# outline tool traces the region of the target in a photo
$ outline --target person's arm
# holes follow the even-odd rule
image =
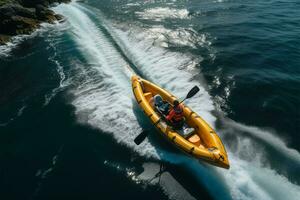
[[[154,99],[155,98],[151,97],[149,103],[153,108],[154,106]]]
[[[175,114],[175,111],[172,109],[166,118],[167,120],[171,120]]]

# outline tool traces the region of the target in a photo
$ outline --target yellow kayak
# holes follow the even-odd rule
[[[153,99],[156,95],[160,95],[162,99],[170,104],[177,98],[165,90],[154,84],[135,75],[131,77],[133,92],[137,102],[147,116],[163,136],[174,145],[185,152],[194,157],[219,167],[229,169],[229,160],[225,148],[216,132],[196,113],[182,103],[185,122],[185,130],[177,130],[163,120],[163,119],[153,103]]]

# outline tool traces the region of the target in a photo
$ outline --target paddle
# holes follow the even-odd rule
[[[143,130],[134,140],[135,144],[138,145],[142,143],[145,139],[147,136],[149,132],[147,130]],[[191,98],[192,97],[200,90],[199,87],[195,86],[188,92],[188,93],[186,97],[179,103],[181,103],[187,99]],[[159,118],[158,123],[160,120]]]
[[[143,130],[134,140],[135,144],[138,145],[142,143],[144,141],[148,134],[148,131],[147,130]]]
[[[194,86],[188,93],[186,97],[179,103],[181,103],[187,99],[191,98],[192,97],[200,90],[198,86]]]

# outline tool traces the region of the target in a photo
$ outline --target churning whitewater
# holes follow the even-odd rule
[[[72,103],[76,108],[76,114],[78,121],[101,130],[112,136],[119,144],[127,146],[142,156],[172,163],[182,166],[191,171],[215,199],[220,199],[220,194],[225,199],[298,199],[300,195],[300,188],[297,184],[297,180],[291,181],[289,171],[279,168],[271,168],[270,159],[273,153],[280,154],[284,159],[288,159],[296,166],[300,167],[300,156],[299,152],[288,147],[282,139],[277,137],[269,131],[243,125],[223,117],[222,111],[216,111],[214,102],[206,90],[205,81],[202,77],[192,75],[201,72],[194,66],[201,63],[201,58],[196,58],[188,54],[173,52],[164,47],[165,43],[157,43],[157,37],[161,32],[170,33],[162,27],[156,29],[150,28],[143,28],[133,25],[129,26],[108,20],[100,10],[76,3],[56,7],[55,11],[66,16],[67,20],[64,24],[67,32],[76,44],[77,48],[83,58],[72,61],[73,68],[64,72],[67,76],[62,76],[63,81],[74,84],[68,91],[75,97]],[[217,120],[221,121],[221,128],[216,129],[228,150],[231,167],[228,171],[208,166],[178,153],[170,152],[146,140],[141,146],[136,146],[133,141],[135,137],[143,128],[139,122],[141,116],[138,112],[133,100],[130,82],[130,76],[134,73],[139,74],[165,88],[178,97],[184,97],[187,91],[195,85],[200,86],[201,90],[199,94],[192,99],[186,102],[194,110],[214,127]],[[156,16],[154,20],[158,21],[162,18],[181,18],[188,17],[185,10],[151,9],[137,15],[147,19]],[[171,191],[164,189],[171,199],[182,199]],[[162,183],[161,187],[166,188]]]

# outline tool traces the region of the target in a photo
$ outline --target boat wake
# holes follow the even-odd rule
[[[183,166],[197,177],[215,199],[238,199],[297,199],[300,195],[300,187],[296,184],[300,179],[292,181],[288,178],[293,173],[292,169],[274,168],[272,157],[266,148],[271,147],[272,151],[280,154],[294,164],[299,171],[300,154],[296,150],[288,148],[284,141],[269,132],[237,123],[221,117],[222,127],[217,130],[223,140],[228,152],[231,166],[230,170],[219,169],[204,164],[180,154],[161,148],[147,140],[139,146],[134,145],[133,139],[142,129],[139,121],[144,115],[139,115],[132,96],[130,77],[133,73],[139,74],[165,88],[179,97],[183,97],[189,89],[196,85],[200,85],[202,93],[186,103],[213,126],[217,119],[211,112],[215,110],[213,101],[203,85],[205,81],[194,74],[200,74],[199,69],[193,67],[201,61],[181,53],[171,52],[155,44],[146,29],[131,26],[126,28],[114,24],[103,17],[99,10],[95,11],[91,8],[75,3],[60,5],[54,10],[67,18],[68,33],[74,41],[83,58],[72,60],[72,69],[69,69],[69,80],[72,84],[70,91],[73,97],[72,103],[76,108],[76,114],[79,122],[88,124],[105,132],[112,135],[119,143],[128,147],[143,156],[158,159],[178,165]],[[170,192],[169,197],[173,199],[180,199],[180,196],[174,197]],[[129,70],[127,66],[132,66]]]

